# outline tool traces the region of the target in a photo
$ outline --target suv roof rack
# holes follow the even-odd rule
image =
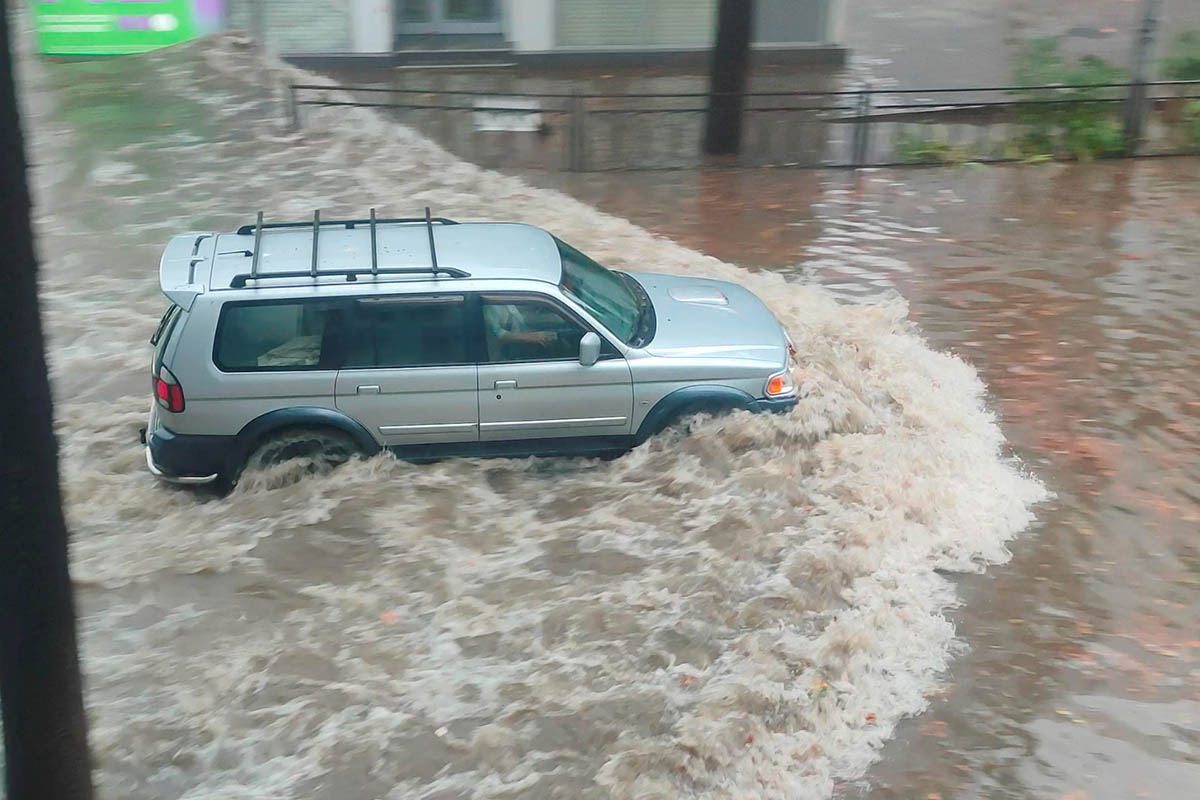
[[[261,216],[258,223],[243,225],[236,231],[237,235],[253,235],[259,227],[266,230],[293,228],[311,228],[314,224],[308,221],[300,222],[287,222],[261,223]],[[375,224],[407,224],[431,222],[446,225],[458,225],[458,221],[442,217],[413,217],[409,218],[380,218],[374,219]],[[341,226],[347,229],[353,229],[360,225],[368,225],[373,221],[369,218],[362,219],[328,220],[318,222],[322,226]]]
[[[237,235],[254,235],[253,251],[245,253],[252,257],[251,272],[234,275],[230,288],[244,288],[248,281],[283,278],[308,278],[315,280],[321,276],[344,276],[347,282],[355,282],[359,275],[431,274],[435,277],[441,274],[456,278],[470,277],[469,273],[457,268],[438,266],[432,223],[452,225],[460,224],[453,220],[431,216],[429,207],[425,207],[425,216],[421,218],[376,218],[376,208],[371,208],[369,218],[356,220],[321,221],[319,210],[314,211],[312,222],[263,223],[263,211],[257,212],[256,225],[239,227]],[[429,267],[379,268],[378,261],[376,228],[378,224],[417,223],[425,223],[428,235],[431,263]],[[310,269],[306,271],[277,272],[259,275],[260,247],[264,229],[307,228],[312,229],[312,255]],[[331,270],[319,270],[319,233],[322,225],[340,225],[353,230],[358,224],[366,224],[370,226],[371,268],[355,268]]]

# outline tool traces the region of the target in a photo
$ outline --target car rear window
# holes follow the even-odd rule
[[[177,305],[171,304],[161,319],[149,343],[155,347],[154,356],[154,368],[155,374],[162,364],[166,349],[182,315],[182,309]]]
[[[294,301],[290,302],[230,303],[222,309],[218,324],[213,362],[223,371],[291,370],[337,368],[332,346],[334,337],[325,336],[334,310],[330,301]]]

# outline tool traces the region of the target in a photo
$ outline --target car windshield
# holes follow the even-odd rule
[[[632,344],[638,335],[640,321],[645,315],[644,302],[630,288],[620,275],[603,267],[576,249],[559,240],[555,239],[562,261],[562,274],[561,289],[580,303],[610,331],[628,344]]]

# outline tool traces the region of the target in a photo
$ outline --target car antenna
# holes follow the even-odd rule
[[[439,271],[437,261],[436,252],[430,207],[425,206],[425,219],[429,241],[433,275],[436,277]]]
[[[376,234],[376,209],[372,207],[370,210],[370,233],[371,255],[371,269],[373,277],[378,275],[377,241]]]
[[[257,277],[257,270],[260,259],[260,247],[263,225],[264,213],[260,210],[257,214],[254,243],[252,255],[252,261],[250,275],[252,279]]]
[[[320,214],[319,210],[314,210],[313,223],[312,255],[311,268],[311,276],[315,279],[318,274],[318,241],[320,225]]]

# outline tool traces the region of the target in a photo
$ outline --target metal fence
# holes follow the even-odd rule
[[[910,89],[866,89],[825,92],[763,92],[747,94],[742,151],[734,163],[741,166],[856,167],[1132,156],[1200,154],[1200,81],[1159,81],[1146,83]],[[288,87],[289,118],[294,126],[301,127],[312,108],[368,107],[424,133],[457,155],[489,168],[587,171],[686,168],[706,163],[700,148],[708,94],[542,94],[298,84]]]

